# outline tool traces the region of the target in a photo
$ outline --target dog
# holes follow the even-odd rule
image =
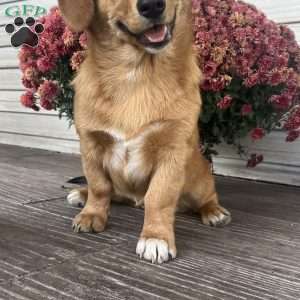
[[[144,225],[135,251],[142,259],[161,264],[177,256],[174,230],[175,214],[177,209],[191,209],[198,213],[204,224],[215,226],[228,224],[231,220],[230,213],[220,205],[209,163],[199,151],[199,136],[198,121],[202,103],[199,88],[201,76],[193,43],[191,0],[63,0],[59,0],[59,6],[66,23],[76,31],[86,31],[88,35],[88,53],[73,83],[75,88],[74,113],[75,126],[79,136],[83,170],[88,182],[87,188],[72,191],[67,198],[71,204],[85,204],[82,210],[73,221],[74,232],[100,232],[104,230],[107,223],[111,202],[115,198],[133,199],[137,206],[144,206]]]

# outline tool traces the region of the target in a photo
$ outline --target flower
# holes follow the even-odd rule
[[[208,61],[204,66],[203,71],[206,77],[208,78],[212,77],[215,73],[217,69],[217,64],[212,61]]]
[[[74,53],[71,59],[71,60],[70,64],[72,69],[75,71],[77,71],[84,60],[85,56],[85,52],[83,51],[78,51]]]
[[[87,49],[87,35],[85,32],[81,34],[79,38],[79,42],[80,46],[84,49]]]
[[[58,83],[50,80],[45,80],[40,86],[37,92],[41,99],[41,101],[46,101],[50,103],[52,103],[59,92],[59,88]]]
[[[30,81],[34,81],[38,80],[38,73],[37,69],[36,69],[32,67],[29,67],[24,70],[24,77],[25,79]]]
[[[244,80],[244,85],[249,88],[250,88],[258,84],[259,82],[259,73],[253,73]]]
[[[35,100],[33,92],[29,91],[26,91],[25,93],[21,95],[21,99],[20,99],[23,106],[24,106],[28,108],[33,108],[33,107],[35,104]]]
[[[250,158],[248,159],[247,166],[249,168],[253,168],[257,166],[258,164],[262,163],[264,159],[263,155],[252,154]]]
[[[241,115],[244,116],[248,115],[253,112],[252,105],[250,104],[244,104],[241,109]]]
[[[273,95],[269,100],[272,105],[276,108],[281,110],[285,110],[288,109],[291,104],[292,98],[288,93],[284,93],[280,95]]]
[[[37,60],[37,66],[38,70],[42,73],[45,73],[51,71],[55,66],[54,62],[53,60],[52,62],[50,57],[42,57]]]
[[[300,130],[293,130],[289,132],[287,137],[286,138],[286,142],[293,142],[297,139],[299,138],[300,134]]]
[[[265,135],[265,133],[264,129],[260,128],[256,128],[252,130],[251,133],[251,138],[254,140],[258,140],[262,139]]]
[[[41,99],[40,103],[41,107],[45,109],[46,110],[52,110],[54,107],[53,103],[45,99]]]
[[[68,47],[69,47],[73,46],[76,41],[77,35],[77,34],[72,31],[67,27],[66,27],[62,37],[64,44]]]
[[[217,103],[217,107],[222,110],[226,110],[227,109],[231,106],[232,102],[232,97],[228,95],[227,94],[224,98]]]
[[[291,113],[289,117],[284,126],[284,129],[291,131],[296,130],[300,128],[300,107],[298,107],[295,111]]]

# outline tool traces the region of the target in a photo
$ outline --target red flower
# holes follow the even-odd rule
[[[244,104],[242,107],[241,111],[241,115],[244,116],[248,115],[253,112],[252,105],[250,104]]]
[[[265,131],[261,128],[256,128],[252,130],[251,135],[252,139],[254,140],[258,140],[262,139],[265,135]]]
[[[270,103],[272,103],[277,109],[284,110],[288,109],[291,104],[292,98],[289,94],[285,93],[284,93],[280,95],[273,95],[270,99]]]
[[[27,91],[27,92],[22,95],[21,94],[21,98],[20,100],[23,106],[27,107],[28,108],[33,108],[35,104],[35,100],[34,95],[31,91]]]
[[[76,71],[77,71],[84,60],[85,56],[85,52],[83,51],[78,51],[74,53],[71,59],[71,60],[70,64],[73,70]]]
[[[45,109],[46,110],[50,110],[54,109],[54,107],[53,103],[50,102],[44,99],[41,99],[40,103],[41,107]]]
[[[286,137],[286,142],[293,142],[297,139],[298,139],[300,135],[300,131],[293,130],[289,132],[287,138]]]
[[[247,167],[249,168],[253,168],[257,166],[258,164],[262,163],[264,159],[263,155],[252,154],[249,160],[248,159]]]
[[[52,103],[55,99],[59,92],[59,87],[57,83],[53,81],[49,80],[45,80],[40,86],[38,90],[38,93],[41,99],[41,102],[45,102],[46,101],[50,103]],[[47,104],[46,106],[48,107]]]
[[[81,34],[79,38],[79,42],[80,46],[84,49],[87,49],[87,35],[85,32]]]
[[[232,102],[232,97],[228,95],[227,94],[224,98],[217,103],[217,107],[222,110],[226,110],[227,109],[231,106]]]
[[[215,73],[217,69],[217,64],[212,61],[207,62],[204,66],[204,67],[203,71],[206,77],[208,78],[212,77]]]
[[[259,74],[257,73],[253,73],[255,74],[252,74],[248,77],[245,79],[244,84],[246,87],[250,88],[258,84],[259,82]]]
[[[284,126],[285,129],[290,131],[299,129],[300,127],[300,107],[292,113],[289,117]]]
[[[55,64],[51,59],[50,57],[43,57],[37,60],[37,65],[38,69],[41,73],[45,73],[52,70],[55,66]]]

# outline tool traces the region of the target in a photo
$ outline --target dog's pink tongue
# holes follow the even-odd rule
[[[167,33],[167,26],[165,25],[159,25],[161,26],[156,26],[153,28],[145,32],[144,34],[149,41],[153,43],[157,43],[162,42],[164,41]]]

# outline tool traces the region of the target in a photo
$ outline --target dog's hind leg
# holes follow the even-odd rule
[[[195,150],[189,163],[187,169],[186,179],[187,181],[185,185],[184,192],[188,197],[189,201],[191,201],[191,205],[195,210],[199,214],[203,224],[213,226],[224,226],[231,222],[231,216],[227,209],[224,208],[219,204],[218,195],[215,188],[215,183],[213,175],[212,175],[209,163],[202,155],[198,150]]]
[[[88,197],[88,186],[80,188],[71,190],[67,197],[67,200],[70,205],[76,207],[84,207]]]

